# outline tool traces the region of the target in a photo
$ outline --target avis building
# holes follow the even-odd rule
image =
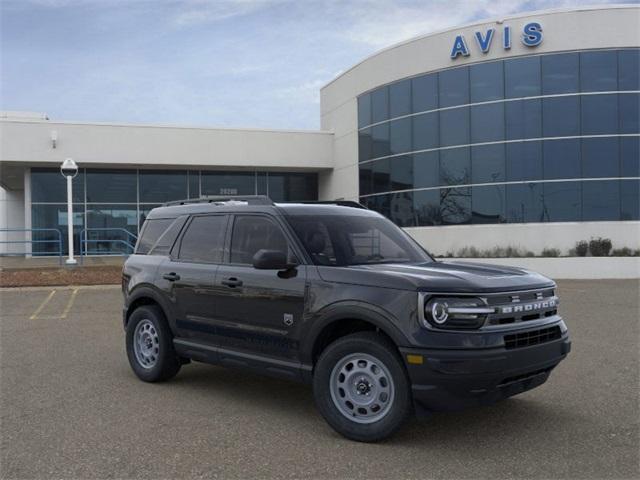
[[[63,158],[72,157],[81,167],[74,186],[74,229],[93,228],[125,229],[135,235],[149,210],[165,201],[209,195],[266,194],[278,202],[337,198],[357,200],[389,217],[437,255],[472,245],[478,248],[517,245],[539,253],[545,246],[569,250],[576,241],[596,236],[610,237],[616,247],[638,247],[640,236],[640,9],[637,5],[541,12],[475,24],[416,38],[378,52],[339,76],[321,89],[321,131],[273,131],[63,122],[6,113],[1,121],[0,182],[3,187],[0,228],[67,228],[65,184],[57,169]],[[33,253],[45,253],[50,244],[33,244]],[[101,236],[119,238],[122,230],[104,230]]]

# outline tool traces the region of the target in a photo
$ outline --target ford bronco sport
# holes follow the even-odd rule
[[[567,328],[559,315],[555,283],[546,277],[523,269],[467,263],[437,261],[392,222],[354,202],[303,204],[272,203],[267,197],[252,196],[174,202],[150,211],[134,253],[123,266],[124,320],[127,356],[134,372],[142,381],[153,382],[171,379],[189,360],[250,369],[274,376],[311,383],[318,411],[337,432],[356,441],[375,441],[390,436],[414,412],[421,414],[491,403],[541,385],[570,349]]]

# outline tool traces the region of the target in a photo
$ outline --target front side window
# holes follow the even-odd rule
[[[221,215],[211,215],[207,216],[195,216],[188,226],[180,244],[179,259],[183,261],[205,263],[220,263],[222,259],[227,219],[227,216]]]
[[[412,242],[403,231],[388,220],[377,216],[337,215],[293,215],[288,218],[296,234],[316,265],[341,266],[389,263],[418,263],[432,261],[431,257]]]
[[[288,254],[289,251],[287,239],[279,226],[269,219],[263,216],[245,215],[236,217],[233,227],[231,243],[231,249],[230,262],[238,264],[252,264],[254,255],[261,249],[281,251]]]

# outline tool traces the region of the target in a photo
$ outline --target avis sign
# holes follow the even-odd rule
[[[542,26],[536,22],[531,22],[524,25],[520,40],[526,47],[534,47],[540,44],[543,39]],[[474,35],[477,44],[481,52],[487,54],[490,49],[496,33],[496,28],[489,28],[486,32],[476,31]],[[460,56],[466,57],[470,55],[470,50],[463,34],[458,34],[455,39],[450,55],[451,59],[455,59]],[[506,50],[510,50],[512,43],[512,30],[510,26],[504,26],[502,32],[502,48]]]

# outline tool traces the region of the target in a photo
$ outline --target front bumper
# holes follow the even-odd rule
[[[527,347],[511,349],[501,348],[457,350],[428,350],[413,348],[400,348],[412,384],[413,400],[419,414],[434,411],[451,411],[478,405],[486,405],[537,387],[546,381],[552,369],[567,356],[572,346],[566,331],[560,338],[550,342]],[[416,363],[421,358],[422,364]]]

